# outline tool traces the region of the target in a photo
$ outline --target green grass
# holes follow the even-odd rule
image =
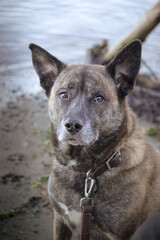
[[[153,128],[152,128],[150,129],[146,132],[147,137],[148,136],[152,136],[151,137],[153,136],[157,136],[158,134],[158,130]]]
[[[2,148],[6,151],[8,151],[10,149],[9,146],[4,146],[4,148]]]
[[[43,185],[43,184],[48,182],[49,176],[50,175],[46,175],[42,176],[39,180],[35,182],[35,183],[31,186],[35,188]]]

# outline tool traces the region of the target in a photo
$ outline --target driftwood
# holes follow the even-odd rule
[[[126,35],[119,43],[109,50],[107,42],[106,40],[101,43],[103,44],[93,46],[93,48],[92,48],[87,51],[86,60],[89,63],[103,64],[108,62],[118,53],[120,49],[124,47],[126,44],[135,39],[140,39],[143,43],[149,34],[160,22],[160,0],[158,0],[152,7],[147,10],[141,18],[140,20],[133,30]]]

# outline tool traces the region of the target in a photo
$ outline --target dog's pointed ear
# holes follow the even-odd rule
[[[57,77],[60,73],[66,66],[65,64],[53,56],[45,50],[39,46],[35,44],[31,43],[29,46],[32,52],[32,60],[34,68],[40,79],[40,83],[43,89],[44,88],[46,92],[46,95],[49,96],[50,91]]]
[[[138,40],[134,40],[124,47],[111,62],[107,65],[107,69],[110,74],[115,81],[119,97],[122,99],[123,98],[133,89],[136,77],[139,71],[141,60],[141,51],[142,45],[140,41]]]

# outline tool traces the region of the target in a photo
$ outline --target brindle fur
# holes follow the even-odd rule
[[[141,41],[135,40],[125,47],[107,66],[93,65],[66,65],[35,44],[29,45],[32,51],[33,63],[36,71],[40,78],[42,86],[45,90],[49,100],[49,113],[51,121],[51,127],[52,133],[51,137],[54,150],[54,155],[53,168],[49,182],[49,194],[55,212],[54,223],[54,240],[60,240],[79,239],[79,231],[80,225],[78,220],[73,217],[78,215],[68,218],[67,211],[74,213],[80,212],[79,202],[84,195],[84,186],[85,174],[90,168],[98,166],[114,152],[120,150],[122,159],[119,166],[111,171],[107,171],[97,178],[97,191],[94,197],[95,209],[92,219],[91,232],[91,239],[94,240],[125,240],[129,239],[142,222],[147,218],[160,210],[160,155],[158,151],[154,149],[144,140],[139,131],[135,126],[136,116],[127,104],[126,97],[129,92],[134,86],[135,79],[139,70],[141,55]],[[81,130],[76,133],[67,132],[64,126],[65,122],[71,119],[75,120],[83,126]],[[59,98],[59,93],[66,92],[70,98],[64,99]],[[103,96],[104,100],[101,102],[95,102],[95,96]]]

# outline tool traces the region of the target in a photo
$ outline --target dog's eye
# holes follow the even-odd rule
[[[94,100],[96,101],[94,102],[100,102],[98,103],[103,102],[104,98],[101,96],[96,96]]]
[[[62,99],[68,100],[67,99],[69,98],[67,93],[65,92],[63,92],[59,94],[59,98]]]

